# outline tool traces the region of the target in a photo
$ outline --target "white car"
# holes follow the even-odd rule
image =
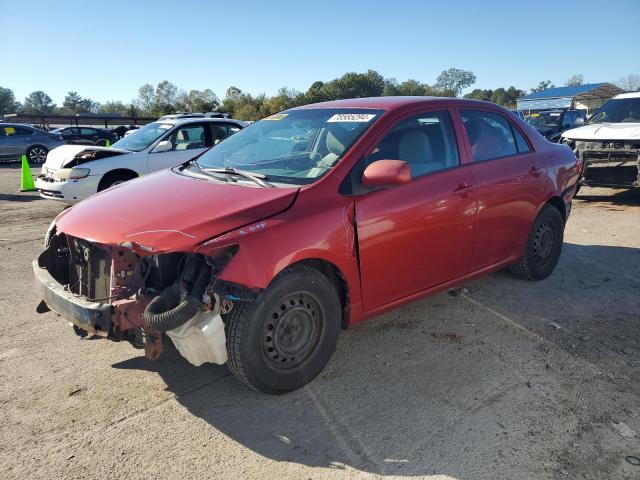
[[[570,146],[583,164],[582,172],[579,185],[619,188],[640,187],[640,92],[618,94],[607,102],[590,117],[585,126],[563,132],[561,142]]]
[[[61,201],[70,204],[78,202],[113,185],[159,170],[179,165],[198,155],[244,127],[244,122],[231,119],[209,118],[176,118],[153,122],[135,131],[108,147],[85,146],[79,145],[64,145],[50,151],[34,184],[42,197]]]

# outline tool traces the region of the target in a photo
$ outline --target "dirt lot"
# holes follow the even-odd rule
[[[164,356],[154,364],[126,343],[78,339],[66,322],[51,313],[36,315],[30,263],[41,249],[42,235],[61,206],[28,194],[18,194],[19,169],[9,167],[0,169],[0,479],[71,478],[146,479],[163,478],[287,479],[413,477],[436,479],[640,479],[640,468],[625,459],[640,452],[640,194],[584,188],[570,219],[559,267],[548,280],[538,283],[520,282],[501,272],[469,284],[461,290],[437,295],[344,332],[332,361],[320,377],[298,392],[278,397],[257,394],[237,383],[224,366],[191,367],[168,345]]]

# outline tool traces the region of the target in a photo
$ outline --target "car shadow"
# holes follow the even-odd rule
[[[636,307],[637,285],[624,276],[614,277],[610,268],[640,260],[640,249],[566,244],[560,264],[552,276],[542,282],[523,282],[501,271],[468,284],[459,292],[443,293],[376,318],[345,331],[327,368],[308,386],[280,397],[257,393],[237,382],[224,366],[192,367],[167,341],[163,356],[153,363],[140,356],[112,365],[116,368],[157,372],[182,406],[237,443],[269,459],[317,467],[358,470],[380,475],[411,476],[442,474],[456,479],[513,478],[513,473],[532,478],[549,477],[541,465],[554,453],[554,442],[568,432],[565,423],[558,421],[557,430],[540,430],[540,419],[549,415],[549,404],[556,405],[552,416],[578,418],[573,412],[577,398],[569,396],[571,385],[567,377],[549,367],[550,358],[541,352],[548,344],[590,361],[610,362],[616,336],[640,338]],[[504,317],[537,333],[523,338],[517,328],[510,328]],[[585,329],[599,343],[596,351],[588,340],[575,340]],[[583,395],[590,395],[583,378],[576,378]],[[545,383],[545,392],[536,393],[535,384]],[[563,326],[561,331],[547,326],[551,321]],[[603,343],[597,334],[612,341]]]
[[[628,206],[640,205],[640,189],[636,188],[625,190],[597,189],[583,187],[575,198],[577,201],[581,201],[587,203],[601,203],[617,205],[630,205]]]
[[[39,195],[37,192],[32,192],[30,193],[14,194],[10,194],[0,193],[0,201],[28,202],[44,200]]]

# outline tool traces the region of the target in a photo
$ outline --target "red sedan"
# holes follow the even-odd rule
[[[47,234],[46,249],[34,263],[37,288],[43,300],[37,311],[54,311],[70,319],[78,335],[94,334],[143,346],[151,359],[160,354],[164,331],[190,363],[225,362],[240,381],[262,392],[281,393],[304,386],[323,369],[336,345],[340,329],[399,306],[507,266],[522,280],[543,280],[557,265],[580,167],[569,147],[550,143],[507,110],[489,103],[445,98],[413,97],[386,97],[327,102],[291,109],[259,121],[181,166],[118,185],[84,201],[58,215]]]

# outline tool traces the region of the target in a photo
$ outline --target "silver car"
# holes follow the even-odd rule
[[[47,132],[24,124],[8,123],[0,122],[0,162],[19,160],[25,153],[30,164],[41,164],[46,160],[47,154],[50,150],[64,144],[61,135]]]

